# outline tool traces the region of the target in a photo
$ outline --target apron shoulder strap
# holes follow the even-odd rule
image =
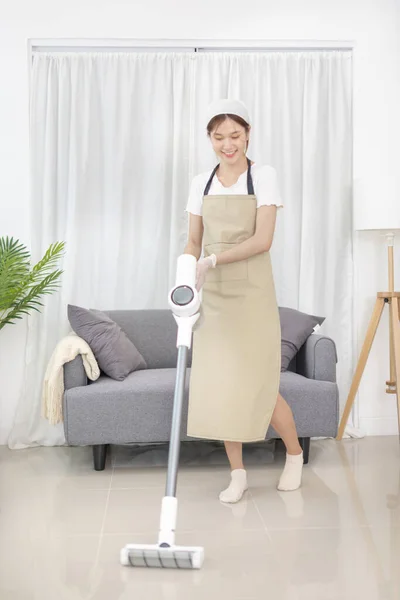
[[[207,196],[211,186],[212,182],[213,179],[219,166],[220,165],[217,165],[212,172],[211,176],[210,177],[204,190],[204,196]]]
[[[247,176],[247,191],[249,195],[254,195],[254,188],[253,181],[251,173],[251,162],[249,158],[247,158],[248,167]],[[205,196],[207,196],[211,186],[212,182],[213,179],[216,173],[219,166],[220,165],[217,165],[212,172],[212,173],[208,181],[203,194]]]
[[[248,157],[247,159],[248,166],[247,179],[247,186],[248,194],[250,195],[254,195],[254,188],[253,181],[251,173],[251,161]]]

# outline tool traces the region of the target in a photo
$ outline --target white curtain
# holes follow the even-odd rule
[[[285,207],[279,215],[272,255],[279,304],[327,317],[323,331],[334,338],[339,351],[339,382],[343,399],[351,377],[352,359],[352,252],[351,217],[352,141],[352,76],[350,52],[206,53],[95,53],[35,54],[31,86],[31,193],[32,255],[37,260],[54,240],[67,241],[61,291],[47,299],[43,314],[30,316],[26,351],[24,385],[9,443],[10,448],[65,444],[62,426],[52,427],[41,416],[41,387],[47,362],[57,342],[69,330],[66,312],[67,303],[102,309],[165,308],[168,290],[174,279],[176,259],[184,247],[187,230],[185,208],[190,180],[195,173],[214,167],[215,159],[205,133],[205,111],[209,102],[220,97],[239,97],[249,106],[253,123],[249,156],[258,163],[269,163],[277,169]]]

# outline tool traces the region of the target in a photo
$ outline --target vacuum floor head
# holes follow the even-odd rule
[[[120,561],[123,566],[155,568],[195,569],[200,569],[203,563],[204,557],[204,549],[201,547],[179,546],[163,547],[156,545],[128,544],[121,550]]]

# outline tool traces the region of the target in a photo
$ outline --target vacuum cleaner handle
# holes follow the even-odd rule
[[[178,347],[178,355],[175,388],[171,432],[170,439],[166,488],[165,496],[176,496],[177,482],[177,477],[179,465],[180,451],[180,438],[182,418],[183,404],[185,389],[186,372],[188,352],[188,347],[183,345]]]
[[[178,353],[174,399],[171,431],[169,451],[167,481],[166,486],[166,496],[176,496],[177,479],[180,451],[180,436],[185,385],[188,352],[191,346],[194,326],[199,317],[200,297],[195,287],[197,262],[196,258],[189,254],[183,254],[178,259],[176,282],[169,295],[169,303],[178,327],[177,341]]]

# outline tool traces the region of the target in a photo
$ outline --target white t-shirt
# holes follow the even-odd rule
[[[275,205],[282,208],[283,204],[280,195],[276,170],[272,166],[252,164],[251,173],[253,182],[254,192],[257,198],[257,208],[266,205]],[[186,211],[193,214],[202,216],[202,207],[204,191],[208,181],[212,173],[212,170],[194,176],[190,189]],[[229,187],[224,187],[215,174],[208,195],[247,195],[247,171],[241,174],[237,182],[233,185]]]

